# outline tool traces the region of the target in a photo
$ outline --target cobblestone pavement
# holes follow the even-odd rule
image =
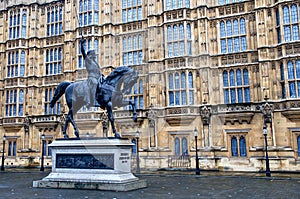
[[[131,198],[152,199],[177,198],[181,199],[192,198],[269,198],[300,198],[300,175],[292,174],[273,174],[271,178],[264,177],[264,174],[252,173],[233,173],[211,172],[202,172],[200,176],[196,176],[193,172],[163,171],[165,172],[144,172],[138,175],[139,178],[146,180],[148,184],[147,188],[126,192],[121,192],[90,190],[53,189],[32,188],[32,181],[39,180],[48,175],[49,171],[41,173],[37,170],[13,170],[9,169],[4,172],[0,172],[0,199],[28,199],[35,198],[42,199],[46,198],[53,199],[70,199],[89,199],[93,198],[110,199],[122,199]]]

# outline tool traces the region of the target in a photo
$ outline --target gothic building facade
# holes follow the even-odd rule
[[[47,147],[54,139],[62,137],[61,129],[68,111],[64,97],[59,100],[54,108],[50,108],[49,103],[58,84],[63,81],[78,81],[87,78],[87,74],[79,47],[79,42],[83,34],[86,39],[86,49],[92,49],[96,51],[103,74],[107,75],[115,68],[122,65],[128,65],[139,72],[139,78],[130,95],[126,96],[134,101],[138,110],[138,122],[132,122],[130,110],[126,107],[115,110],[116,126],[122,136],[135,141],[136,130],[140,133],[138,150],[133,145],[132,154],[139,150],[141,168],[155,168],[172,167],[172,161],[178,157],[187,157],[195,165],[195,145],[194,128],[198,131],[198,151],[201,169],[223,169],[235,171],[257,171],[265,169],[265,144],[263,132],[264,124],[268,130],[267,138],[271,170],[296,171],[300,170],[300,16],[300,0],[295,0],[139,0],[103,1],[97,0],[0,0],[0,102],[0,136],[6,136],[5,155],[5,166],[36,166],[40,164],[41,151],[45,150],[46,164],[51,164],[51,149]],[[112,136],[105,111],[97,108],[83,108],[75,116],[82,137],[93,137]],[[41,134],[45,135],[46,142],[42,145]],[[70,126],[68,134],[73,137],[73,130]]]

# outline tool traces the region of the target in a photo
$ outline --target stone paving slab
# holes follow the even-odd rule
[[[109,199],[138,198],[147,199],[174,198],[178,199],[197,198],[260,198],[300,198],[300,175],[294,174],[287,174],[283,175],[275,174],[270,178],[264,177],[264,174],[250,173],[232,173],[210,172],[202,172],[200,176],[193,175],[193,172],[180,172],[176,171],[160,172],[144,172],[137,176],[141,179],[147,181],[148,187],[146,188],[133,191],[121,192],[90,190],[58,189],[44,189],[32,187],[32,182],[43,178],[49,174],[49,171],[43,172],[28,170],[18,171],[7,170],[4,172],[0,172],[0,199],[25,199],[29,198],[44,199],[64,199],[75,199],[80,198],[84,199],[93,198]]]

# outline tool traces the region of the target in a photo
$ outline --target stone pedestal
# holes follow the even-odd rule
[[[33,183],[33,187],[44,188],[65,188],[88,189],[108,190],[119,191],[127,191],[147,187],[146,181],[140,180],[131,173],[130,160],[130,150],[132,143],[127,139],[101,138],[85,138],[83,139],[59,139],[54,141],[50,146],[52,150],[52,172],[46,177],[41,180],[35,181]]]

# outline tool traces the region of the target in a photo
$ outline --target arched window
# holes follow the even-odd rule
[[[225,104],[229,103],[229,91],[227,87],[229,86],[228,81],[228,73],[229,72],[225,71],[223,73],[223,79],[224,95],[224,103],[227,103]]]
[[[173,91],[174,87],[173,82],[173,74],[170,73],[169,76],[169,91],[170,89],[169,94],[169,103],[172,107],[174,104],[174,95]]]
[[[132,94],[138,94],[138,86],[136,82],[134,85],[133,91],[134,89],[134,93]]]
[[[193,82],[193,73],[191,72],[190,71],[188,75],[189,89],[189,105],[193,105],[194,103],[194,97]]]
[[[92,50],[92,40],[90,38],[88,41],[88,50]]]
[[[180,142],[179,138],[175,138],[175,155],[178,156],[180,155]]]
[[[280,72],[281,80],[285,80],[284,70],[284,66],[281,62],[280,67]]]
[[[288,67],[288,79],[295,79],[294,72],[294,67],[292,61],[289,61],[287,65]]]
[[[125,36],[123,39],[123,51],[127,51],[127,40]]]
[[[286,92],[285,81],[284,83],[285,79],[285,72],[283,63],[281,63],[280,66],[280,74],[282,82],[280,83],[281,87],[281,89],[282,99],[286,99]]]
[[[144,108],[143,93],[143,80],[140,80],[139,83],[139,108],[142,109]]]
[[[240,34],[246,34],[246,29],[245,20],[246,19],[242,18],[240,20]]]
[[[188,76],[189,82],[189,88],[193,88],[193,76],[192,72],[189,72]]]
[[[188,152],[187,139],[186,138],[182,138],[182,155],[186,156],[187,154],[188,156]]]
[[[291,15],[292,23],[297,23],[298,21],[298,14],[296,5],[292,5],[291,10]]]
[[[60,7],[59,12],[59,20],[62,21],[63,16],[63,12],[62,7]]]
[[[94,42],[94,49],[96,52],[96,54],[99,50],[99,43],[98,39],[95,39]]]
[[[140,35],[142,34],[138,35],[138,48],[141,49],[142,49],[142,43],[143,43],[142,39],[142,35]]]
[[[181,88],[186,88],[186,77],[185,72],[182,72],[181,75]]]
[[[176,105],[180,105],[180,90],[179,92],[180,86],[180,80],[179,73],[175,73],[175,90],[176,88],[175,93],[175,103]]]
[[[225,71],[223,73],[223,85],[224,87],[228,87],[229,86],[228,83],[228,73],[229,72]]]
[[[130,35],[128,38],[128,50],[132,50],[132,37]]]
[[[250,102],[250,92],[249,83],[248,70],[246,69],[243,70],[244,82],[244,86],[248,86],[249,87],[245,87],[244,90],[244,94],[245,102]]]
[[[300,60],[297,60],[296,63],[296,78],[300,78]]]
[[[169,74],[169,89],[173,89],[174,88],[173,83],[173,74]]]
[[[26,29],[27,17],[26,12],[25,10],[22,16],[22,38],[26,38],[26,33],[27,35]]]
[[[142,94],[143,92],[143,80],[140,80],[139,83],[139,93]]]
[[[238,35],[239,33],[239,28],[238,21],[236,18],[233,23],[234,25],[233,24],[234,30],[234,35]]]
[[[57,61],[58,57],[58,49],[56,47],[54,50],[54,60],[52,61]]]
[[[186,25],[187,33],[187,39],[191,39],[191,28],[190,24],[188,24]]]
[[[239,68],[236,72],[237,80],[237,85],[240,86],[242,85],[242,80],[241,71]]]
[[[138,41],[137,36],[134,36],[133,39],[133,48],[134,50],[138,48]]]
[[[225,37],[226,35],[225,27],[225,23],[222,21],[221,20],[220,27],[220,37]]]
[[[248,70],[246,69],[244,69],[243,72],[244,81],[244,85],[249,85],[249,83]]]
[[[180,23],[182,24],[176,25],[174,25],[171,29],[171,26],[168,26],[167,29],[167,42],[168,40],[167,47],[167,51],[168,57],[172,57],[175,56],[188,54],[189,56],[192,52],[192,48],[191,50],[192,45],[190,39],[191,41],[191,29],[190,24],[187,24],[184,28],[184,24]],[[186,28],[186,30],[183,29]]]
[[[230,91],[231,103],[236,103],[236,93],[235,88],[231,88]],[[235,84],[234,72],[232,69],[230,72],[230,86],[233,87],[237,84]]]
[[[179,73],[175,73],[175,89],[180,89],[180,82]]]
[[[289,24],[290,22],[290,15],[288,6],[284,6],[283,9],[283,23],[285,24]]]
[[[22,78],[25,74],[25,52],[23,49],[21,53],[21,56],[20,65],[21,63],[20,68],[20,75]]]
[[[22,90],[20,90],[19,95],[19,109],[18,114],[19,116],[23,116],[23,111],[24,97],[24,91]]]
[[[230,70],[230,86],[235,86],[235,84],[234,71],[232,70]]]
[[[174,25],[173,28],[173,40],[176,40],[174,41],[178,40],[178,29],[177,25]]]
[[[241,85],[242,87],[242,80],[241,71],[239,68],[236,73],[237,83],[238,89],[237,87],[238,95],[238,102],[241,103],[243,102],[243,93]]]
[[[238,156],[238,152],[237,139],[234,135],[231,139],[231,149],[232,155],[233,157],[237,157]]]
[[[172,28],[173,27],[169,26],[167,28],[167,39],[168,41],[172,41],[172,37],[173,33]]]
[[[246,147],[246,141],[244,137],[242,136],[239,141],[240,152],[240,156],[242,157],[246,157],[247,156]]]
[[[232,28],[231,21],[227,21],[226,24],[227,37],[228,36],[232,36]]]

